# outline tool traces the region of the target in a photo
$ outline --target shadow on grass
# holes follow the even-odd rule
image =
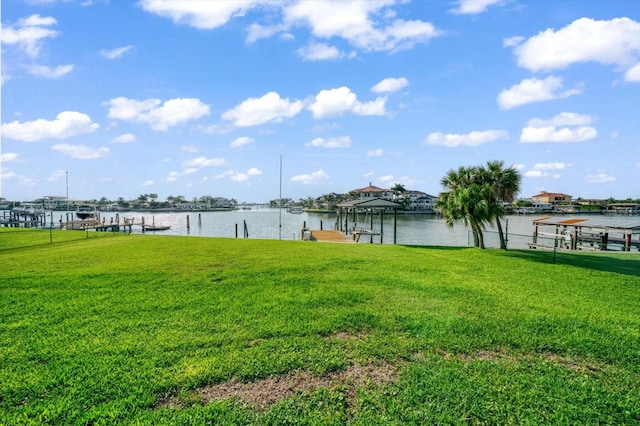
[[[566,265],[601,271],[618,273],[640,277],[640,255],[636,253],[622,253],[619,255],[612,255],[604,253],[597,255],[582,253],[574,253],[532,250],[510,250],[507,252],[510,256],[542,263]]]
[[[519,258],[540,263],[568,265],[587,269],[618,273],[640,277],[640,254],[636,253],[624,253],[614,254],[610,252],[600,254],[596,254],[561,252],[555,252],[548,250],[520,250],[519,249],[502,252],[511,257]],[[457,251],[468,250],[473,249],[468,247],[434,246],[409,245],[404,246],[414,249],[421,249]],[[497,251],[497,249],[486,249],[488,250]]]

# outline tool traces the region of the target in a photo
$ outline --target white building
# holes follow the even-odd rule
[[[409,199],[408,208],[409,210],[431,212],[433,211],[438,200],[438,197],[433,196],[421,191],[411,190],[405,192],[401,197]]]

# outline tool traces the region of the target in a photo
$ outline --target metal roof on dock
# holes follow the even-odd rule
[[[361,199],[349,201],[338,204],[338,207],[343,208],[350,208],[354,207],[361,208],[369,208],[384,209],[388,208],[395,209],[399,209],[403,207],[401,204],[390,201],[383,199],[377,198],[372,199]]]
[[[608,230],[606,229],[640,234],[640,218],[635,218],[617,217],[613,218],[609,217],[597,218],[579,218],[549,217],[543,217],[533,220],[533,224],[545,225],[568,226]]]

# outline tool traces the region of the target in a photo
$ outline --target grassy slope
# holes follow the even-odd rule
[[[577,254],[560,256],[554,265],[551,254],[539,252],[335,244],[106,234],[48,245],[22,246],[39,234],[32,232],[18,238],[0,229],[0,423],[231,423],[417,423],[638,423],[640,411],[640,257],[633,254]],[[221,383],[235,377],[245,382],[305,369],[318,376],[353,365],[386,361],[401,366],[401,377],[396,383],[359,389],[354,398],[345,386],[300,394],[261,411],[228,401],[199,404],[190,391],[209,384]],[[182,408],[157,407],[159,400],[175,396],[184,403]],[[338,332],[346,332],[353,338],[334,338]]]

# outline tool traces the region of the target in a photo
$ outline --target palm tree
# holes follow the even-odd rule
[[[482,167],[480,170],[481,179],[485,181],[492,189],[491,199],[489,200],[492,205],[492,215],[497,227],[499,235],[501,249],[507,249],[506,243],[501,223],[501,219],[505,214],[503,202],[513,202],[520,190],[520,186],[522,178],[519,172],[512,166],[504,168],[504,161],[488,161],[486,168]]]
[[[404,194],[407,191],[403,184],[397,183],[395,183],[393,187],[392,186],[391,191],[394,195],[394,199],[396,200],[398,199],[400,195]]]
[[[493,190],[482,178],[482,170],[477,167],[459,167],[458,170],[449,170],[441,180],[442,186],[450,191],[441,193],[437,206],[443,214],[448,227],[453,227],[455,223],[460,222],[471,228],[475,247],[485,249],[483,230],[486,224],[489,224],[492,218],[493,210],[491,201]]]

